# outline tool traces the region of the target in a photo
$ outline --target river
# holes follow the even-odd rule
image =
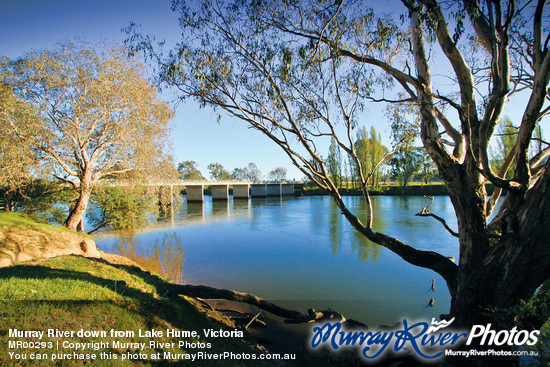
[[[176,281],[191,284],[200,284],[252,293],[286,307],[304,312],[309,308],[331,308],[347,316],[373,326],[394,324],[404,318],[428,321],[449,311],[450,296],[443,279],[433,271],[412,266],[390,251],[371,242],[357,233],[349,224],[329,197],[322,196],[236,200],[225,202],[212,201],[207,195],[204,203],[191,203],[183,202],[173,217],[163,219],[133,236],[121,236],[107,230],[93,235],[100,250],[118,253],[135,258]],[[414,216],[428,203],[424,197],[402,197],[381,196],[373,197],[374,229],[396,237],[417,249],[437,251],[445,256],[458,257],[458,242],[434,218]],[[456,228],[456,221],[449,197],[436,197],[430,211],[446,219],[452,228]],[[361,197],[344,197],[345,202],[358,217],[364,216],[365,207]],[[435,302],[432,308],[428,303],[432,297]],[[435,290],[431,289],[435,277]]]

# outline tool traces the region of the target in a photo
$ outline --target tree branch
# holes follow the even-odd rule
[[[412,12],[410,16],[411,20],[412,38],[413,51],[418,77],[420,84],[418,88],[419,106],[421,117],[421,136],[423,144],[427,151],[438,167],[445,166],[453,166],[458,163],[455,157],[447,151],[439,136],[435,113],[435,108],[432,97],[431,74],[425,48],[423,31],[420,16],[417,12]],[[445,172],[440,169],[440,173]]]
[[[476,108],[476,104],[474,96],[475,90],[475,82],[471,71],[459,48],[451,37],[447,26],[445,18],[438,3],[434,0],[424,0],[427,11],[431,13],[437,21],[437,25],[435,30],[439,44],[453,68],[455,74],[458,80],[461,98],[461,106],[459,113],[463,124],[468,121],[477,114]]]
[[[417,216],[428,217],[432,217],[439,221],[441,223],[442,223],[445,228],[449,233],[455,237],[459,237],[458,233],[454,231],[449,227],[444,219],[434,214],[429,211],[429,207],[433,204],[435,198],[427,196],[423,196],[426,198],[431,199],[431,200],[430,204],[422,209],[422,211],[414,215]]]
[[[407,245],[403,242],[397,239],[382,233],[373,231],[371,228],[364,226],[358,218],[350,212],[343,202],[340,196],[337,196],[330,193],[343,214],[353,227],[370,240],[382,246],[387,248],[399,256],[404,260],[411,264],[433,270],[442,276],[446,281],[452,296],[455,292],[458,270],[458,266],[446,257],[438,253],[431,251],[424,251],[416,249]]]
[[[495,185],[495,188],[492,194],[487,203],[486,213],[487,217],[490,216],[493,210],[501,195],[503,188]],[[507,172],[515,157],[515,153],[514,149],[511,149],[506,158],[499,172],[499,177],[506,177],[506,172]]]

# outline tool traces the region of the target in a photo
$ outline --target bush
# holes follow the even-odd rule
[[[535,295],[527,300],[521,301],[518,305],[505,309],[501,309],[493,308],[486,311],[490,317],[496,328],[503,330],[511,330],[514,326],[519,330],[540,330],[540,334],[538,338],[538,343],[533,346],[525,346],[520,349],[525,350],[538,351],[538,357],[529,357],[522,361],[522,366],[546,366],[550,365],[550,280],[540,287]]]
[[[154,197],[146,195],[146,191],[145,187],[135,186],[116,186],[104,185],[96,188],[92,200],[92,204],[89,208],[87,214],[87,218],[90,224],[95,227],[90,233],[102,228],[109,228],[117,230],[132,231],[155,220],[158,213],[158,206]]]
[[[33,218],[55,224],[61,224],[67,216],[69,206],[74,194],[67,185],[42,179],[36,179],[21,187],[15,191],[11,191],[6,187],[0,189],[0,197],[4,200],[7,210],[20,212],[28,214]]]

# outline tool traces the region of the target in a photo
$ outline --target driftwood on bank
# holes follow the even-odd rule
[[[245,330],[248,330],[249,326],[253,324],[256,321],[262,323],[264,327],[265,325],[265,323],[257,318],[261,315],[261,311],[260,311],[249,321],[245,327]]]
[[[365,327],[365,325],[357,321],[347,319],[342,315],[331,309],[317,311],[310,308],[307,313],[302,313],[297,311],[281,307],[277,305],[252,294],[223,289],[220,289],[202,285],[185,285],[168,283],[163,286],[167,288],[163,291],[174,294],[204,299],[222,299],[250,304],[275,315],[284,318],[285,323],[300,324],[315,321],[325,321],[332,320],[342,322],[346,322],[351,325]]]

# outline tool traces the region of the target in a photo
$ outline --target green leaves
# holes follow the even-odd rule
[[[165,143],[167,127],[172,113],[166,104],[157,97],[156,92],[142,76],[143,66],[135,59],[128,58],[124,49],[117,45],[106,42],[99,44],[65,42],[50,50],[36,51],[25,55],[23,59],[11,63],[7,68],[10,72],[8,81],[13,87],[16,94],[32,105],[43,119],[42,144],[38,146],[56,165],[56,171],[64,171],[67,175],[76,177],[78,171],[93,170],[95,181],[112,172],[113,164],[126,169],[138,162],[148,162],[159,152],[157,148]]]
[[[334,138],[332,138],[326,163],[329,177],[331,178],[337,188],[341,187],[344,178],[343,173],[343,168],[344,164],[342,159],[341,152],[340,148]]]
[[[211,179],[218,181],[221,180],[228,180],[233,179],[231,175],[221,164],[216,162],[217,163],[212,163],[207,166],[207,168],[209,171]]]
[[[0,136],[0,187],[5,188],[7,192],[14,192],[21,189],[30,182],[32,172],[36,170],[38,162],[33,148],[39,140],[38,136],[40,131],[40,121],[35,109],[29,104],[16,96],[10,86],[0,82],[0,129],[2,133]]]
[[[57,44],[53,49],[29,52],[20,59],[2,63],[2,83],[8,84],[13,90],[14,98],[19,99],[30,106],[26,110],[36,114],[35,118],[17,119],[19,124],[29,130],[35,129],[37,138],[27,141],[41,162],[48,163],[51,175],[70,184],[81,198],[70,213],[66,226],[73,227],[82,220],[92,185],[104,177],[117,178],[133,170],[143,173],[152,172],[166,156],[169,122],[173,115],[167,104],[158,97],[157,92],[145,78],[143,65],[138,59],[127,57],[127,50],[116,44],[105,41],[95,44],[78,40]],[[38,131],[34,126],[38,120]],[[127,227],[125,223],[116,226]]]
[[[205,179],[200,171],[197,167],[197,163],[194,161],[183,161],[178,164],[177,170],[180,176],[180,179],[185,180],[205,180]]]
[[[106,184],[96,188],[93,200],[94,205],[91,205],[87,216],[90,223],[96,228],[102,227],[125,231],[133,231],[155,220],[159,208],[153,195],[146,195],[146,191],[145,187],[135,186],[111,186]]]
[[[279,70],[281,79],[288,82],[291,78],[293,69],[292,64],[292,51],[288,48],[284,46],[281,46],[281,65]]]

